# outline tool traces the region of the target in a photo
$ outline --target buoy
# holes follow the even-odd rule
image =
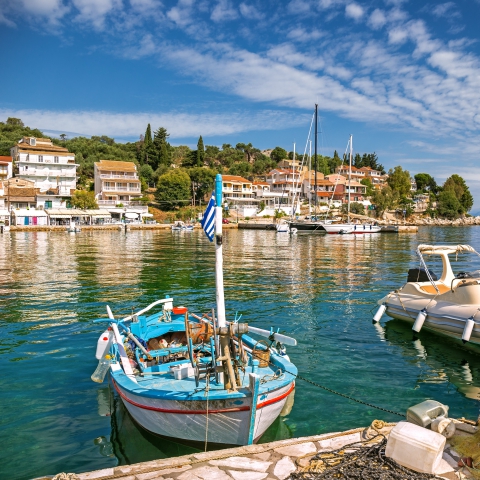
[[[462,342],[465,343],[469,341],[475,324],[475,321],[473,320],[473,316],[469,318],[468,318],[465,325],[464,330],[462,334]]]
[[[373,317],[373,322],[377,323],[378,322],[380,321],[387,308],[385,303],[384,303],[380,305],[377,311]]]
[[[412,330],[418,333],[422,328],[425,320],[427,316],[427,310],[424,308],[419,312],[413,325]]]

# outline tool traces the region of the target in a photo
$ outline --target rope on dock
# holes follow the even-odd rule
[[[416,472],[400,465],[392,459],[385,456],[386,437],[379,432],[375,437],[359,444],[360,442],[351,443],[335,450],[327,452],[320,452],[313,456],[308,464],[302,471],[290,474],[289,480],[336,480],[341,479],[350,480],[365,479],[398,480],[413,480],[436,479],[442,478],[432,474]],[[371,442],[380,437],[384,438],[372,446]]]

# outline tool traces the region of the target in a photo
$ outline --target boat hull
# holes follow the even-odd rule
[[[332,224],[330,225],[325,225],[324,227],[327,233],[330,234],[373,234],[381,232],[381,227],[375,225],[337,224]]]
[[[323,224],[312,222],[290,222],[291,229],[292,228],[296,228],[299,233],[315,233],[324,234],[326,233]]]
[[[467,320],[478,311],[480,305],[470,304],[465,305],[455,304],[449,302],[430,300],[426,298],[413,295],[400,293],[395,295],[392,294],[386,302],[386,314],[393,318],[406,321],[413,325],[418,314],[423,308],[427,307],[427,316],[423,325],[422,329],[438,333],[449,337],[461,342]],[[480,323],[476,320],[468,344],[480,347]]]
[[[136,422],[145,429],[158,435],[191,441],[233,445],[244,445],[248,443],[251,411],[251,396],[243,399],[233,398],[227,398],[219,400],[208,400],[182,401],[147,397],[137,394],[123,387],[113,379],[113,383],[125,406]],[[294,382],[259,396],[253,438],[258,440],[280,414],[287,401],[288,396],[294,392]]]

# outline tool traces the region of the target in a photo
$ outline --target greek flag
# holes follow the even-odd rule
[[[215,196],[214,192],[213,192],[201,221],[201,224],[207,236],[212,243],[214,235],[215,227]]]

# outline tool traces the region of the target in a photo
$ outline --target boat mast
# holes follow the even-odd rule
[[[308,175],[308,188],[309,196],[308,194],[309,204],[309,208],[308,212],[311,222],[311,167],[312,147],[312,142],[313,141],[309,140],[309,156]]]
[[[318,119],[318,104],[315,104],[315,132],[314,155],[314,184],[315,182],[314,191],[315,198],[314,200],[314,204],[315,218],[316,220],[317,214],[317,143],[318,129],[317,125]]]
[[[222,175],[217,173],[215,183],[215,246],[215,256],[216,286],[216,297],[217,313],[218,327],[226,327],[226,321],[224,294],[223,271],[222,225]]]
[[[352,158],[352,151],[353,147],[352,145],[353,135],[350,135],[350,148],[349,165],[348,186],[348,197],[347,218],[347,223],[350,223],[350,205],[351,197],[350,199],[351,185],[351,178]]]
[[[294,141],[293,146],[293,155],[292,172],[293,170],[292,177],[292,182],[293,190],[292,194],[291,213],[291,219],[293,222],[295,213],[294,205],[296,202],[296,193],[295,170],[295,151],[296,145]]]

